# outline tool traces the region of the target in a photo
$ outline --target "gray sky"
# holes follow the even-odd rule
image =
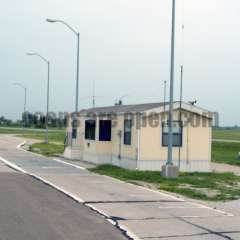
[[[46,65],[37,58],[25,56],[25,53],[31,51],[38,52],[51,61],[51,111],[70,111],[74,110],[76,63],[76,37],[63,25],[46,23],[45,18],[63,19],[81,32],[80,72],[80,108],[91,107],[91,98],[87,98],[93,94],[93,80],[96,86],[96,95],[105,97],[97,99],[97,106],[114,104],[115,99],[126,94],[130,96],[124,99],[124,104],[163,101],[163,88],[162,81],[169,80],[171,0],[43,0],[39,1],[27,0],[10,0],[2,1],[0,18],[1,26],[1,48],[0,61],[1,65],[0,78],[1,83],[0,94],[0,114],[15,119],[19,117],[23,107],[23,93],[21,89],[11,84],[15,82],[20,82],[28,87],[28,111],[44,111],[46,104]],[[175,98],[178,99],[179,93],[180,65],[184,64],[185,69],[184,86],[184,101],[198,99],[199,105],[213,111],[219,111],[222,125],[240,124],[240,112],[237,107],[240,85],[240,73],[239,69],[240,57],[240,33],[239,29],[240,17],[240,0],[177,0],[177,20]],[[184,21],[185,27],[184,36],[181,31],[181,26]]]

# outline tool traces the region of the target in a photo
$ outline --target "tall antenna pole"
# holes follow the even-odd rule
[[[183,78],[184,66],[183,68],[184,62],[184,46],[185,48],[184,39],[184,29],[185,27],[184,14],[185,16],[184,12],[185,0],[183,0],[182,3],[182,24],[181,28],[182,32],[182,58],[181,73],[180,90],[180,96],[179,117],[179,121],[181,125],[182,123],[182,110],[183,92]],[[178,152],[178,164],[179,170],[181,167],[181,147],[179,147]]]
[[[179,121],[181,125],[182,123],[182,109],[183,93],[183,72],[184,68],[182,64],[181,69],[181,76],[180,91],[180,100],[179,115]],[[181,147],[179,147],[178,166],[180,170],[181,162]]]
[[[175,56],[175,11],[176,5],[175,0],[172,0],[172,27],[171,46],[171,60],[170,79],[170,90],[169,107],[168,126],[168,153],[167,166],[170,165],[170,166],[173,165],[173,108],[174,88],[174,76]]]
[[[92,103],[92,107],[95,108],[95,96],[93,94]]]
[[[180,92],[180,111],[182,107],[183,95],[183,72],[184,68],[182,64],[181,69],[181,77]],[[181,111],[180,112],[181,114]]]
[[[95,80],[93,80],[93,90],[92,103],[92,107],[95,108]]]

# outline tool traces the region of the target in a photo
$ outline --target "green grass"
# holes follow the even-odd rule
[[[20,128],[0,128],[0,134],[14,134],[20,137],[28,138],[33,139],[39,140],[43,141],[45,137],[45,130],[43,129],[24,129],[24,130]],[[53,129],[49,130],[49,141],[51,142],[64,143],[65,136],[66,134],[66,130],[51,130]]]
[[[213,142],[212,147],[212,161],[219,163],[223,163],[227,164],[240,166],[240,160],[237,159],[237,156],[240,151],[240,143],[236,143],[220,142]]]
[[[20,134],[24,133],[24,130],[20,128],[5,128],[1,127],[0,130],[0,134]],[[28,130],[29,133],[35,132],[32,130]]]
[[[157,189],[175,193],[180,194],[187,197],[196,199],[212,201],[220,201],[235,200],[240,198],[240,177],[235,175],[231,173],[181,173],[178,179],[167,179],[162,177],[160,172],[156,171],[155,172],[145,171],[128,170],[120,168],[115,166],[109,165],[101,165],[89,170],[99,174],[106,175],[125,181],[140,185],[150,184]]]
[[[29,151],[41,154],[48,157],[59,155],[63,153],[64,149],[64,145],[60,144],[56,144],[50,143],[51,144],[41,143],[37,143],[29,146]]]
[[[239,140],[240,142],[240,130],[236,130],[238,129],[234,130],[213,130],[213,139],[219,139],[234,140]]]
[[[60,131],[62,132],[58,131],[60,132],[49,132],[49,142],[64,143],[64,141],[66,133],[65,131]],[[35,133],[30,133],[18,135],[20,137],[22,137],[31,139],[42,140],[42,142],[45,138],[45,133],[43,132],[33,132]]]

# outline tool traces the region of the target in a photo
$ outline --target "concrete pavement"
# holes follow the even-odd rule
[[[108,177],[98,175],[88,172],[87,170],[78,168],[58,162],[17,149],[16,146],[21,143],[21,139],[9,137],[0,138],[0,156],[9,163],[15,165],[54,186],[79,201],[82,201],[84,205],[98,212],[126,231],[128,235],[136,239],[168,239],[177,240],[184,239],[188,240],[207,239],[240,239],[240,214],[234,212],[226,212],[203,205],[193,201],[185,201],[169,194],[153,191],[122,182]]]

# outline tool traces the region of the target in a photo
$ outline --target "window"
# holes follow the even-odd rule
[[[95,135],[96,125],[96,121],[94,120],[86,120],[85,123],[85,139],[90,140],[95,140]]]
[[[78,124],[77,119],[76,119],[72,121],[72,139],[76,139],[77,137],[77,122]]]
[[[111,141],[111,120],[100,120],[99,123],[99,141]]]
[[[127,145],[131,145],[131,141],[132,129],[132,120],[124,120],[124,144]]]
[[[182,122],[178,121],[174,121],[173,124],[173,146],[176,147],[181,147],[182,145]],[[162,124],[162,146],[166,147],[167,145],[168,147],[168,125],[166,122]]]

